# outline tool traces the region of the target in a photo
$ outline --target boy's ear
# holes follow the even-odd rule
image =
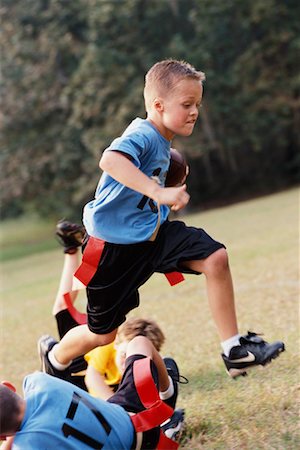
[[[164,106],[163,99],[159,97],[158,97],[154,99],[153,104],[154,107],[157,112],[162,112],[164,110]]]

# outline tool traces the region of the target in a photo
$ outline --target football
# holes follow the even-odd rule
[[[188,168],[186,160],[184,156],[180,152],[173,148],[170,148],[170,165],[167,174],[165,184],[166,187],[173,187],[182,185],[185,181],[186,177],[188,173]]]

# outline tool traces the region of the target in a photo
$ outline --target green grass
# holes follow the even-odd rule
[[[9,220],[2,223],[0,227],[0,261],[6,261],[53,249],[57,247],[53,238],[53,224],[36,218],[21,218],[16,220]]]
[[[174,356],[178,362],[182,373],[190,380],[189,384],[181,386],[178,406],[186,409],[187,426],[180,448],[187,450],[261,450],[286,450],[300,448],[299,427],[299,356],[298,223],[298,190],[294,189],[274,195],[185,217],[185,222],[205,228],[212,236],[226,244],[229,253],[236,294],[237,312],[241,331],[253,330],[257,332],[263,331],[267,340],[282,339],[286,344],[286,352],[264,369],[253,370],[248,377],[233,381],[226,374],[220,356],[220,347],[217,333],[208,308],[204,277],[186,276],[186,281],[172,289],[162,275],[155,275],[141,289],[141,306],[130,314],[137,316],[152,317],[162,326],[167,338],[162,354]],[[40,367],[36,351],[36,341],[42,333],[57,334],[51,312],[62,264],[62,252],[53,239],[53,224],[29,222],[3,224],[0,229],[1,234],[5,234],[5,255],[1,264],[1,378],[11,380],[21,390],[21,380],[27,373]],[[30,241],[30,250],[23,251]],[[45,240],[46,246],[40,245]]]

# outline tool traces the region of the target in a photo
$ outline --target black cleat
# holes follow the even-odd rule
[[[241,337],[240,340],[240,346],[236,346],[231,349],[228,357],[222,354],[222,357],[228,373],[233,378],[247,375],[247,369],[260,365],[264,366],[269,363],[274,359],[279,356],[279,354],[285,350],[284,342],[277,341],[270,344],[263,340],[260,336],[253,332],[248,331],[248,334]]]
[[[174,359],[170,357],[164,357],[163,360],[167,369],[168,374],[172,380],[173,381],[174,391],[173,395],[169,398],[164,400],[164,402],[170,406],[174,409],[175,409],[176,402],[178,394],[178,383],[184,384],[188,384],[188,380],[184,377],[180,375],[178,366]]]
[[[48,359],[48,355],[50,351],[57,342],[52,336],[48,335],[43,335],[38,341],[38,352],[40,357],[41,363],[41,371],[55,377],[63,379],[67,381],[71,381],[71,375],[68,369],[62,370],[62,371],[55,368]]]
[[[56,226],[56,235],[59,242],[64,248],[64,253],[74,254],[77,250],[82,244],[85,233],[85,228],[81,225],[77,224],[64,220],[60,220]]]
[[[185,413],[183,409],[176,409],[170,419],[163,424],[161,426],[166,436],[171,439],[177,442],[178,442],[181,436],[182,432],[184,428],[184,419]]]

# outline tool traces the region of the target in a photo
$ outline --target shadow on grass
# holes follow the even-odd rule
[[[210,438],[211,440],[213,436],[216,436],[221,433],[222,425],[216,421],[211,421],[211,420],[199,417],[194,417],[188,419],[180,440],[180,448],[183,448],[191,450],[193,444],[193,450],[194,448],[194,443],[196,438],[199,449],[203,445],[207,443]]]
[[[222,433],[223,423],[216,418],[212,419],[200,413],[197,407],[197,413],[191,413],[195,407],[195,399],[192,400],[191,411],[187,414],[185,427],[180,440],[180,448],[184,449],[195,450],[204,448],[203,446],[210,440]],[[224,389],[227,383],[227,374],[223,371],[201,371],[201,370],[196,373],[187,373],[185,374],[189,380],[188,384],[181,388],[181,391],[186,403],[188,404],[190,399],[195,396],[195,392],[200,393],[218,391]]]
[[[37,253],[48,252],[46,251],[57,249],[58,246],[54,239],[50,240],[44,240],[39,242],[29,243],[23,243],[21,246],[20,244],[13,246],[8,247],[10,248],[2,248],[0,254],[0,262],[3,262],[21,258]]]

